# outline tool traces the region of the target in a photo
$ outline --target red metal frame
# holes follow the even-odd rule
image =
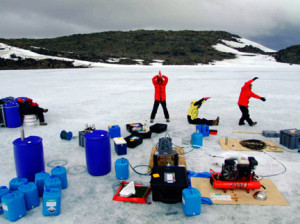
[[[210,169],[211,177],[213,180],[213,187],[216,188],[223,189],[225,193],[227,190],[228,189],[246,189],[246,190],[249,194],[250,189],[259,189],[263,186],[262,185],[259,181],[255,180],[253,180],[253,173],[251,173],[250,180],[219,180],[215,179],[214,175],[221,175],[221,173],[213,171],[214,170]]]

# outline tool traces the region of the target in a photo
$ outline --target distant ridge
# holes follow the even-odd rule
[[[131,65],[136,64],[149,65],[159,62],[165,65],[187,65],[208,64],[217,61],[236,58],[236,52],[272,55],[277,53],[257,44],[244,44],[240,36],[223,31],[191,31],[187,30],[183,31],[140,30],[134,31],[115,31],[85,34],[77,34],[55,38],[39,39],[0,39],[0,43],[28,50],[43,55],[51,56],[57,58],[46,59],[33,60],[25,62],[28,58],[13,54],[8,57],[0,59],[0,69],[13,69],[25,67],[26,68],[58,68],[77,67],[73,64],[68,62],[58,62],[63,58],[68,58],[69,60],[77,60],[86,61],[94,63],[97,62],[113,64],[126,64]],[[228,51],[221,51],[216,47],[222,45],[231,49]],[[41,60],[49,60],[42,64]],[[0,49],[0,58],[1,56],[1,49],[4,51],[2,46]]]

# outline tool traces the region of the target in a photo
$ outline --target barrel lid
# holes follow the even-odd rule
[[[18,103],[14,102],[15,101],[11,101],[9,102],[8,102],[4,104],[4,108],[15,107],[19,107]]]
[[[42,142],[42,138],[38,136],[30,136],[26,138],[22,141],[22,139],[20,138],[15,139],[13,142],[14,145],[25,146],[29,145],[38,144],[41,142]]]
[[[103,130],[96,130],[89,132],[84,135],[85,138],[88,139],[98,140],[101,139],[105,139],[109,137],[109,133],[107,131]]]

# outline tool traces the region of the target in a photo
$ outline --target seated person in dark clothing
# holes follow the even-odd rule
[[[208,98],[203,98],[198,101],[192,100],[192,102],[189,109],[187,118],[189,123],[192,124],[205,124],[210,126],[214,125],[218,125],[219,123],[219,118],[218,116],[216,120],[208,120],[204,118],[202,119],[198,118],[198,110],[201,106]]]
[[[32,102],[32,99],[28,98],[25,100],[21,98],[19,98],[17,102],[18,102],[21,116],[23,120],[24,115],[34,114],[37,115],[38,118],[40,122],[40,125],[47,125],[47,123],[45,123],[44,116],[43,112],[44,113],[48,111],[48,109],[44,109],[40,107],[39,107],[37,103]]]

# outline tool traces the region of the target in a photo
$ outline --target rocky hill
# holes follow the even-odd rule
[[[157,61],[161,61],[163,65],[188,65],[205,64],[226,59],[234,59],[236,54],[229,52],[224,52],[216,50],[213,46],[220,44],[226,45],[226,40],[237,45],[234,49],[240,52],[264,54],[271,54],[253,45],[241,45],[239,42],[240,36],[221,31],[169,31],[155,30],[151,31],[141,30],[124,32],[122,31],[115,31],[87,34],[78,34],[49,39],[0,39],[0,43],[28,50],[39,54],[84,61],[120,64],[139,64],[148,65]],[[10,69],[21,68],[25,64],[29,68],[57,68],[74,67],[72,63],[60,63],[56,60],[50,61],[44,62],[32,60],[28,62],[26,58],[9,56],[11,57],[0,60],[0,69]],[[1,55],[1,47],[0,49],[0,57]]]
[[[276,53],[275,57],[278,62],[281,62],[293,64],[300,64],[300,45],[295,45],[279,51]]]

